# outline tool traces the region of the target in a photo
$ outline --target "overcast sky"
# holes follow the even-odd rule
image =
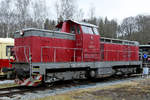
[[[77,0],[77,6],[83,10],[84,12],[85,17],[89,16],[88,15],[88,12],[90,8],[90,7],[94,7],[95,9],[95,14],[98,18],[99,16],[103,17],[107,16],[110,19],[118,19],[116,20],[121,21],[123,18],[131,16],[135,16],[139,14],[141,14],[150,15],[150,0]],[[49,3],[48,3],[51,7],[53,10],[52,4],[53,6],[53,2],[57,1],[55,0],[48,0]],[[55,16],[54,14],[53,16]]]
[[[95,9],[95,16],[97,17],[101,17],[105,18],[107,15],[108,19],[115,19],[119,21],[120,21],[126,17],[140,15],[138,14],[150,15],[150,0],[74,0],[77,6],[78,7],[83,10],[84,14],[84,18],[88,18],[88,12],[91,7],[94,7]],[[58,0],[46,0],[46,3],[48,7],[48,11],[50,18],[55,19],[56,19],[56,15],[54,6],[56,1]],[[3,0],[0,0],[1,1]],[[41,1],[42,3],[42,0]]]
[[[80,0],[79,3],[80,1],[79,5],[80,4],[79,6],[86,12],[90,5],[94,6],[95,8],[95,12],[96,16],[101,16],[105,17],[106,16],[111,19],[116,18],[120,20],[126,17],[131,16],[135,16],[139,14],[150,14],[150,0]]]

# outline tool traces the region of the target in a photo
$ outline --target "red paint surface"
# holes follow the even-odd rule
[[[139,59],[139,48],[138,46],[128,45],[115,44],[107,43],[103,43],[104,47],[104,51],[103,56],[104,56],[103,61],[138,61]]]
[[[52,38],[48,37],[32,36],[24,37],[15,39],[15,52],[16,58],[18,62],[29,62],[29,55],[33,56],[32,57],[32,62],[70,62],[74,61],[78,62],[85,61],[83,62],[102,61],[138,61],[139,59],[138,51],[139,51],[138,47],[136,46],[126,45],[118,44],[104,43],[100,44],[100,36],[98,35],[93,34],[83,33],[80,25],[79,24],[63,22],[62,27],[60,23],[59,28],[62,28],[61,32],[65,32],[70,33],[71,31],[71,27],[74,27],[75,31],[75,40],[64,39]],[[78,26],[80,29],[80,33],[78,33],[77,28]],[[31,51],[30,55],[29,52],[29,51]]]
[[[14,61],[11,59],[12,60],[4,59],[0,59],[0,69],[3,68],[12,68],[12,65],[9,63]]]
[[[32,56],[32,62],[42,62],[40,61],[47,62],[54,62],[54,50],[56,52],[56,56],[55,54],[56,59],[55,61],[58,62],[64,62],[73,61],[73,55],[74,50],[71,48],[76,48],[74,47],[75,45],[75,41],[71,40],[60,39],[44,37],[30,36],[31,37],[20,38],[16,39],[15,44],[16,42],[15,46],[22,46],[20,47],[16,47],[15,50],[16,57],[19,62],[28,62],[29,56],[29,48],[27,47],[30,47],[31,54]],[[23,38],[24,42],[20,42]],[[25,50],[24,46],[25,47],[27,48]],[[20,43],[20,44],[18,43],[19,41]],[[59,47],[61,48],[56,48]],[[23,45],[24,47],[22,47]]]
[[[19,38],[15,40],[16,46],[26,46],[26,48],[22,47],[18,48],[16,48],[16,52],[18,60],[21,62],[28,62],[29,56],[29,48],[30,48],[32,56],[32,62],[42,62],[40,61],[47,62],[55,62],[53,61],[60,62],[70,62],[75,60],[76,61],[82,61],[82,59],[83,57],[83,61],[89,62],[90,61],[101,61],[99,60],[106,61],[138,61],[139,57],[138,54],[138,50],[139,50],[137,46],[126,45],[116,44],[112,44],[104,43],[104,50],[103,54],[100,55],[105,57],[103,59],[99,59],[101,58],[99,53],[102,52],[102,48],[100,51],[100,47],[98,39],[90,40],[90,36],[89,34],[87,35],[87,34],[82,36],[84,37],[79,39],[75,41],[73,40],[60,39],[44,37],[40,37],[34,36],[23,38]],[[54,51],[56,55],[55,56],[56,59],[54,61]],[[79,40],[82,39],[84,40],[80,43]],[[99,36],[95,36],[94,38],[99,38]],[[25,42],[19,42],[23,40]],[[74,48],[79,48],[75,50]],[[55,48],[55,47],[59,47],[60,48]],[[74,52],[75,54],[75,59],[74,56]]]

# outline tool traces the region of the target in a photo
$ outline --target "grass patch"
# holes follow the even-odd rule
[[[42,98],[32,99],[35,100],[142,100],[143,97],[150,97],[150,79],[146,79],[142,80],[136,80],[128,82],[121,83],[113,85],[100,87],[101,86],[99,86],[95,88],[82,89],[76,90],[61,94],[57,94],[54,96],[49,96]],[[143,99],[146,100],[150,100],[148,99]]]
[[[135,86],[135,87],[139,84],[135,82],[126,82],[128,83],[124,83],[115,85],[100,87],[94,88],[85,89],[81,89],[73,91],[67,92],[69,93],[58,94],[54,96],[50,96],[42,98],[32,99],[35,100],[94,100],[92,99],[99,100],[114,100],[110,97],[104,96],[100,96],[92,95],[91,92],[103,90],[113,90],[119,88],[117,89],[130,86]]]
[[[42,98],[32,99],[35,100],[76,100],[78,99],[74,99],[68,95],[58,95],[56,96],[50,96]]]
[[[10,87],[19,86],[17,84],[13,83],[10,83],[6,84],[0,84],[0,88],[5,88]]]

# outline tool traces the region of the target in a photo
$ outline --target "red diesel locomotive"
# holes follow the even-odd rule
[[[56,26],[58,31],[45,30],[37,29],[26,29],[19,31],[14,34],[15,40],[15,45],[14,49],[15,57],[16,61],[12,63],[15,68],[17,77],[16,82],[21,85],[35,86],[43,82],[46,83],[50,83],[63,80],[81,79],[90,78],[96,78],[108,76],[112,75],[129,74],[139,73],[141,68],[141,61],[139,61],[139,46],[138,42],[134,41],[121,40],[117,39],[113,39],[101,37],[100,36],[97,30],[97,26],[91,24],[73,21],[71,20],[67,20],[60,23]]]

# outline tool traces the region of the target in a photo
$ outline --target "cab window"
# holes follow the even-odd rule
[[[75,34],[75,26],[74,25],[70,27],[70,32],[74,34]]]
[[[93,34],[93,32],[92,27],[85,26],[81,26],[83,33],[89,34]]]
[[[77,33],[80,34],[80,28],[81,27],[77,26]]]
[[[13,56],[13,51],[12,50],[13,46],[6,46],[6,56]]]
[[[93,30],[96,35],[99,35],[97,28],[94,27]]]

